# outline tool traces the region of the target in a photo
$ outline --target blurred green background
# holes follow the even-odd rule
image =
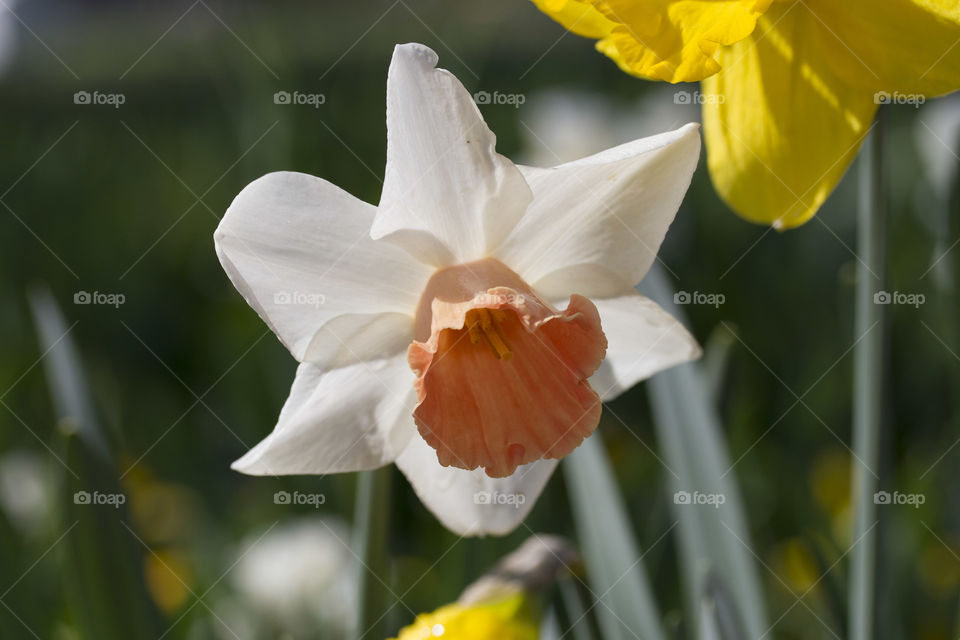
[[[355,476],[251,478],[230,471],[229,464],[271,431],[292,380],[296,363],[230,285],[213,252],[212,233],[235,193],[263,173],[287,168],[320,176],[369,202],[378,202],[385,155],[384,82],[394,43],[416,41],[429,45],[469,90],[521,95],[523,103],[481,106],[505,156],[533,163],[558,163],[698,118],[695,107],[676,103],[676,92],[697,90],[634,80],[522,0],[455,3],[427,0],[328,2],[24,2],[0,8],[0,126],[4,130],[0,183],[0,638],[80,638],[83,598],[97,598],[96,585],[69,586],[82,546],[71,542],[76,511],[61,485],[73,475],[60,411],[54,408],[27,294],[49,286],[80,356],[101,425],[108,433],[127,504],[115,513],[129,539],[117,541],[117,563],[142,572],[166,638],[336,638],[350,607],[350,534]],[[728,357],[718,402],[745,502],[775,639],[842,636],[851,515],[848,504],[855,182],[852,170],[815,220],[783,235],[739,220],[716,196],[702,165],[660,255],[679,291],[722,294],[724,304],[685,306],[694,335]],[[885,637],[956,638],[960,551],[958,390],[960,386],[957,273],[957,127],[949,119],[960,110],[957,101],[887,109],[891,291],[924,295],[922,306],[891,305],[882,488],[925,495],[925,504],[882,509],[878,593]],[[389,613],[393,628],[456,597],[463,587],[535,530],[575,536],[562,475],[555,475],[526,524],[506,539],[459,539],[441,527],[395,471],[392,588],[404,601]],[[610,405],[630,430],[607,412],[600,426],[630,510],[661,612],[675,622],[682,606],[675,533],[662,537],[673,521],[643,384]],[[320,509],[274,504],[280,490],[324,494]],[[321,106],[274,104],[277,91],[323,94]],[[76,104],[77,91],[122,94],[123,105]],[[123,294],[120,306],[74,304],[75,293]]]

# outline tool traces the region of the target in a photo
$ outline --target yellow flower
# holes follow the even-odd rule
[[[449,604],[431,613],[419,615],[412,625],[405,627],[394,640],[425,640],[435,638],[447,640],[538,640],[538,618],[532,605],[522,591],[497,599],[476,604]]]
[[[502,559],[495,567],[469,586],[455,603],[449,604],[431,613],[419,615],[413,624],[402,629],[394,640],[425,640],[436,638],[447,640],[538,640],[540,620],[544,607],[544,595],[560,577],[583,567],[580,557],[570,543],[560,537],[545,535],[533,535],[516,550]]]
[[[709,171],[717,190],[733,209],[749,220],[783,229],[798,226],[813,216],[841,178],[868,131],[879,103],[916,103],[960,88],[960,3],[955,0],[613,0],[532,0],[540,9],[574,32],[598,40],[597,47],[627,72],[643,78],[673,82],[704,80],[694,99],[702,105]]]

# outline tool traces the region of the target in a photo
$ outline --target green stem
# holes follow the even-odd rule
[[[356,552],[358,557],[358,595],[353,637],[378,640],[392,636],[395,630],[389,628],[392,594],[390,590],[390,567],[388,550],[390,510],[390,496],[393,470],[390,465],[376,470],[361,472],[358,477],[355,519]]]
[[[860,165],[860,183],[858,217],[857,252],[859,256],[855,314],[855,338],[859,340],[855,347],[854,376],[852,489],[855,507],[855,516],[849,589],[850,605],[849,640],[873,640],[875,631],[876,607],[875,585],[877,512],[874,497],[878,484],[879,452],[883,372],[883,305],[875,303],[874,294],[885,290],[885,200],[882,187],[883,117],[879,114],[873,131],[864,143]]]

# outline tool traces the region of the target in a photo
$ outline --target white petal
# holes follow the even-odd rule
[[[382,196],[372,231],[373,238],[389,238],[419,259],[434,266],[444,266],[483,258],[509,234],[532,199],[530,190],[518,168],[495,151],[495,137],[486,125],[471,96],[456,78],[446,70],[435,68],[438,55],[423,45],[408,44],[395,47],[387,82],[387,160]]]
[[[346,314],[337,316],[327,320],[308,346],[306,358],[313,364],[321,365],[324,370],[337,368],[360,362],[390,357],[406,351],[412,341],[414,320],[412,316],[406,314],[389,312],[376,314]]]
[[[689,124],[675,131],[630,142],[589,157],[549,169],[520,167],[534,192],[534,201],[507,240],[493,254],[550,299],[566,299],[572,292],[587,296],[609,297],[629,291],[649,269],[689,185],[699,157],[700,139],[697,124]]]
[[[489,477],[480,469],[469,471],[440,465],[435,451],[417,434],[409,442],[395,462],[405,475],[424,505],[450,530],[462,536],[492,535],[506,535],[515,529],[530,511],[557,465],[558,460],[542,460],[519,467],[511,477],[495,479]]]
[[[432,271],[390,244],[373,241],[368,235],[376,209],[322,179],[300,173],[282,172],[266,175],[247,186],[234,200],[214,235],[218,257],[237,289],[285,344],[297,360],[327,367],[395,354],[405,349],[412,337],[412,317],[421,291]],[[346,322],[322,331],[324,324],[346,314],[363,316],[352,331],[343,331]],[[334,362],[331,354],[350,355]]]
[[[674,365],[698,358],[702,352],[698,344],[682,324],[651,300],[638,294],[616,298],[594,301],[601,317],[601,326],[609,342],[606,357],[600,368],[590,379],[590,384],[604,401],[612,399],[640,381]]]
[[[414,377],[402,355],[391,359],[360,363],[325,372],[310,364],[301,364],[274,431],[232,466],[235,470],[254,475],[323,474],[371,469],[392,462],[415,433],[411,415],[416,402],[413,386]]]

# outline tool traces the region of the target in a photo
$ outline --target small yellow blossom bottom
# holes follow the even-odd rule
[[[507,598],[480,604],[463,605],[458,603],[447,605],[431,613],[419,615],[413,624],[401,630],[398,637],[390,640],[429,640],[439,638],[446,640],[536,640],[539,636],[537,621],[530,605],[521,593]]]

